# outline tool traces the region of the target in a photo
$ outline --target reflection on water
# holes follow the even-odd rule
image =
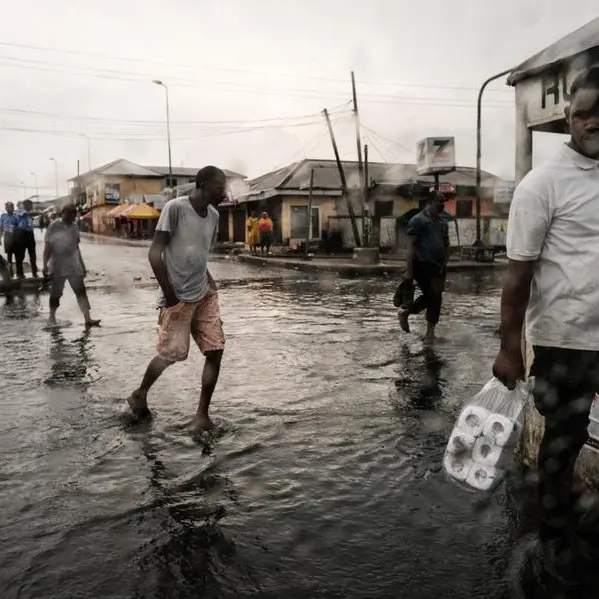
[[[280,274],[219,260],[214,266],[215,278],[229,281],[221,290],[222,311],[228,339],[220,382],[213,401],[214,418],[221,424],[217,435],[198,446],[183,425],[195,412],[201,381],[201,357],[192,350],[189,361],[169,368],[149,397],[156,419],[140,428],[123,424],[124,398],[139,381],[155,346],[154,290],[127,288],[127,294],[91,292],[92,305],[103,318],[103,328],[83,333],[77,325],[52,334],[42,331],[44,318],[32,297],[22,306],[4,306],[0,316],[0,364],[5,375],[0,415],[0,479],[1,599],[108,597],[119,599],[223,597],[230,598],[396,598],[407,593],[414,599],[438,596],[498,599],[510,596],[504,568],[521,527],[503,490],[477,511],[478,498],[446,483],[440,469],[441,456],[459,406],[488,379],[497,343],[491,323],[498,310],[497,278],[451,278],[439,334],[448,341],[426,350],[419,338],[421,322],[414,320],[414,336],[401,336],[392,304],[393,282],[346,280],[324,275]],[[97,246],[117,260],[125,250],[128,264],[145,263],[145,249]],[[79,318],[74,299],[65,295],[62,317]],[[91,245],[84,252],[94,265]]]
[[[49,333],[51,341],[50,352],[50,374],[44,382],[51,387],[57,387],[76,384],[88,384],[94,381],[90,377],[92,365],[92,358],[90,354],[91,343],[90,338],[90,333],[87,329],[78,337],[67,340],[62,331],[58,330]]]

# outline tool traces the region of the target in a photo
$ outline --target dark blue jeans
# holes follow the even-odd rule
[[[414,280],[421,291],[421,295],[407,307],[410,314],[418,314],[426,309],[426,319],[429,324],[436,325],[439,321],[442,303],[442,298],[445,282],[445,271],[438,265],[424,262],[416,261],[413,268]]]

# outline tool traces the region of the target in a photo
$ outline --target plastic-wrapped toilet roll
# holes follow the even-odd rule
[[[446,453],[444,457],[443,464],[446,473],[457,481],[462,482],[466,481],[472,464],[471,460],[467,458],[461,457]]]
[[[467,405],[462,411],[460,415],[456,426],[473,437],[477,437],[482,433],[483,427],[490,414],[490,412],[484,408],[474,405]]]
[[[469,456],[476,441],[475,437],[458,428],[454,428],[449,439],[447,446],[447,452],[456,455],[463,455]]]
[[[492,440],[494,444],[502,447],[514,445],[518,441],[519,437],[518,424],[513,420],[500,414],[490,414],[483,427],[482,434],[486,437]]]
[[[508,459],[513,456],[513,452],[505,447],[494,444],[493,440],[483,436],[477,439],[472,450],[472,458],[475,463],[482,466],[496,468],[503,467]]]
[[[483,491],[488,491],[494,488],[502,480],[504,473],[501,469],[475,464],[473,464],[469,471],[465,482],[472,488]]]

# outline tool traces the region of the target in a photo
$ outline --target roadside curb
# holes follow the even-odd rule
[[[373,265],[357,264],[352,264],[345,261],[340,264],[338,259],[331,259],[331,263],[317,260],[304,260],[292,258],[265,257],[240,254],[235,257],[241,263],[259,266],[268,266],[291,270],[297,270],[305,272],[327,272],[350,277],[371,277],[375,276],[384,277],[396,276],[403,273],[405,269],[405,263],[399,261],[395,264],[386,263]],[[505,267],[507,263],[499,262],[488,263],[459,261],[454,263],[450,262],[447,267],[447,272],[487,271],[501,269]]]

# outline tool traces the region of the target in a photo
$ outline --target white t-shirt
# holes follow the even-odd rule
[[[507,236],[507,257],[515,261],[536,261],[526,320],[526,338],[532,345],[599,351],[599,162],[588,158],[564,145],[553,160],[529,172],[516,188],[510,209]]]
[[[56,277],[83,277],[83,267],[79,255],[79,248],[80,238],[78,226],[75,222],[68,224],[61,219],[57,219],[51,223],[46,231],[44,239],[51,249],[50,259],[48,265],[49,272]]]
[[[156,230],[170,232],[170,240],[165,252],[164,257],[169,280],[179,300],[185,302],[196,302],[203,298],[209,291],[209,286],[207,276],[207,263],[210,250],[216,240],[219,218],[219,211],[212,206],[208,206],[207,214],[204,218],[195,211],[188,197],[184,196],[170,200],[166,203],[159,219]],[[158,303],[159,307],[164,305],[164,299],[161,294]]]

